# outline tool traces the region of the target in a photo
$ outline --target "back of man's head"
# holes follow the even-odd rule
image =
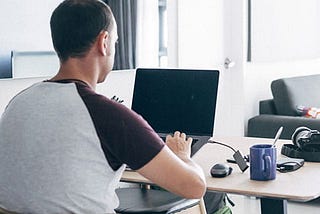
[[[53,45],[61,62],[65,61],[71,57],[84,57],[95,41],[97,37],[102,30],[105,30],[110,32],[114,24],[113,21],[113,15],[110,9],[106,4],[99,0],[65,0],[55,9],[51,17],[50,23]]]

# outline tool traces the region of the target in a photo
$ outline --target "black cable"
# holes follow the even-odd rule
[[[284,162],[280,164],[276,164],[280,166],[288,164],[297,164],[298,166],[302,166],[302,164],[298,162],[294,161],[286,161],[288,162]]]
[[[291,172],[296,170],[302,167],[304,165],[300,163],[295,161],[288,161],[280,164],[277,164],[277,169],[278,171],[283,173],[287,172]]]
[[[237,151],[235,149],[228,145],[217,141],[211,140],[209,139],[208,141],[209,143],[218,144],[229,148],[235,152],[236,154]]]
[[[231,200],[227,194],[226,193],[226,198],[228,202],[229,202],[232,207],[236,206],[235,205],[235,203]]]
[[[221,145],[226,147],[230,149],[234,152],[233,157],[237,165],[238,165],[242,172],[243,172],[249,167],[247,163],[246,164],[246,160],[239,150],[237,151],[232,147],[226,144],[216,141],[210,139],[209,138],[208,143],[212,143]]]

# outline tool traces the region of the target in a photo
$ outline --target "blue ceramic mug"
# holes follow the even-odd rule
[[[277,160],[276,151],[276,147],[273,146],[269,144],[259,144],[257,145],[253,145],[250,149],[250,179],[255,180],[264,181],[268,180],[272,180],[276,178],[276,158]]]

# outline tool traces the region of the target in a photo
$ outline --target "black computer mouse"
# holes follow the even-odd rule
[[[225,177],[231,174],[232,170],[233,170],[230,166],[226,164],[222,164],[218,163],[213,166],[212,167],[210,171],[212,177]]]

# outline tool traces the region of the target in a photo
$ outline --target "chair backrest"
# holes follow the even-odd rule
[[[120,201],[119,207],[115,211],[122,214],[129,214],[137,213],[135,214],[147,213],[170,214],[184,211],[184,210],[188,213],[202,214],[206,214],[204,204],[202,200],[194,199],[185,199],[166,191],[162,190],[152,189],[130,188],[120,188],[115,191]],[[191,209],[195,211],[191,212]]]

